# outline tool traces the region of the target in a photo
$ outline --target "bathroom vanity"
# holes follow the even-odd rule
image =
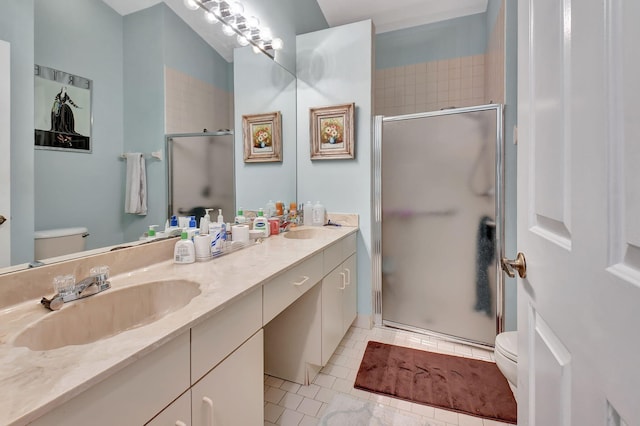
[[[263,425],[263,372],[307,384],[328,360],[356,316],[356,271],[355,262],[357,226],[299,228],[234,253],[207,262],[176,266],[170,259],[111,276],[111,290],[67,304],[58,312],[49,312],[32,299],[6,307],[0,313],[0,388],[5,396],[0,403],[0,424],[77,425],[149,424],[154,425]],[[178,281],[192,292],[195,285],[199,291],[187,304],[172,311],[165,307],[144,325],[126,330],[115,330],[116,334],[92,337],[95,341],[82,344],[70,344],[47,350],[34,350],[14,344],[25,329],[36,327],[48,316],[70,313],[81,303],[92,303],[98,313],[95,319],[81,321],[76,327],[93,327],[103,321],[112,324],[114,310],[99,305],[125,303],[119,296],[133,293],[129,289],[138,286],[153,288],[161,281]],[[180,299],[171,285],[172,290],[141,292],[140,309],[147,309],[165,298]],[[128,248],[135,257],[145,256],[145,250],[160,250],[152,245]],[[28,343],[55,347],[60,335],[49,333],[47,342]],[[98,255],[85,261],[95,264],[105,260]]]

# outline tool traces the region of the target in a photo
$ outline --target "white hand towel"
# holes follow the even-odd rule
[[[147,215],[147,197],[146,176],[145,161],[143,153],[126,153],[126,159],[127,169],[126,178],[125,213],[143,215]]]

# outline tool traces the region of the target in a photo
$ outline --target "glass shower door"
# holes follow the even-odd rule
[[[495,109],[464,112],[439,112],[394,119],[383,123],[381,152],[382,166],[382,323],[403,328],[430,331],[492,346],[496,333],[496,201],[496,147],[497,133],[496,115],[499,111]]]

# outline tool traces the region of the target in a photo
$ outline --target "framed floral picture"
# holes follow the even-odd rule
[[[326,159],[354,159],[354,117],[355,103],[341,105],[313,108],[310,109],[311,146],[311,160]]]
[[[281,112],[277,112],[249,115],[243,115],[243,126],[244,158],[244,162],[282,162],[282,156]]]

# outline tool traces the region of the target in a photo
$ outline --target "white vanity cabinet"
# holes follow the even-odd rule
[[[190,336],[188,330],[139,360],[133,363],[99,383],[89,388],[74,398],[34,421],[32,425],[59,426],[57,425],[82,426],[142,425],[189,388],[189,372],[190,368],[189,349]]]
[[[348,259],[333,270],[322,280],[322,365],[326,365],[356,317],[356,288],[357,284],[356,267],[356,255],[352,254]]]
[[[191,390],[192,406],[192,426],[214,426],[263,425],[264,396],[263,345],[263,332],[261,330],[252,337],[193,386]]]
[[[357,286],[356,263],[356,234],[351,234],[328,247],[318,254],[322,260],[321,280],[315,282],[312,287],[271,320],[264,324],[265,340],[265,373],[300,384],[308,385],[328,361],[356,317],[356,296]],[[269,290],[270,282],[264,285],[265,295]]]
[[[184,393],[149,422],[145,426],[192,426],[191,419],[191,391],[190,389]]]

